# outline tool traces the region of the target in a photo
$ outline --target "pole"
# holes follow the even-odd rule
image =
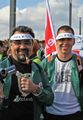
[[[73,25],[72,24],[72,0],[69,0],[69,26]]]
[[[16,0],[10,0],[10,31],[9,36],[11,36],[13,28],[16,26]]]
[[[81,35],[81,17],[79,17],[79,35]]]

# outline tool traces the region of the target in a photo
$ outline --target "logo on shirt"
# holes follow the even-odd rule
[[[12,101],[16,102],[20,102],[21,100],[21,102],[25,101],[32,102],[33,100],[33,98],[32,97],[28,98],[24,97],[20,97],[18,94],[15,99]]]

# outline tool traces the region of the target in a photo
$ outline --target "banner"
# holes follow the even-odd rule
[[[83,35],[75,35],[75,43],[73,47],[73,52],[78,54],[83,57]]]
[[[56,51],[55,42],[55,36],[53,27],[51,13],[50,12],[50,8],[48,0],[46,0],[46,18],[45,31],[45,56],[47,57],[52,54],[52,53]]]

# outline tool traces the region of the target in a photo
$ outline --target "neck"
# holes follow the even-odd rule
[[[69,60],[72,56],[72,54],[69,55],[65,54],[57,54],[58,58],[63,61],[65,61]]]

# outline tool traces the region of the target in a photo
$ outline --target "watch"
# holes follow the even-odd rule
[[[39,96],[42,92],[43,88],[42,83],[39,83],[38,89],[32,94],[35,96]]]

